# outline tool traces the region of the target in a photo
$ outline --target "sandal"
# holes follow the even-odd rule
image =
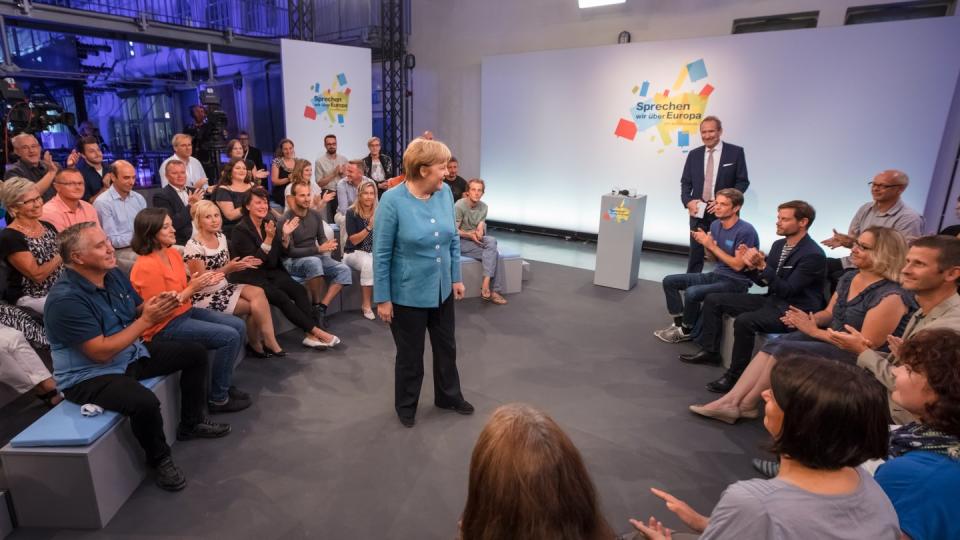
[[[504,305],[509,302],[501,295],[495,291],[491,293],[489,300],[494,304],[499,305]]]
[[[490,290],[488,289],[481,289],[480,296],[483,301],[491,301],[492,299],[492,294]]]

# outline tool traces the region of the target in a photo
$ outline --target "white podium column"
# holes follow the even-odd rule
[[[631,290],[636,284],[643,238],[643,229],[646,201],[646,196],[631,197],[619,195],[606,195],[602,197],[594,284],[625,290]]]

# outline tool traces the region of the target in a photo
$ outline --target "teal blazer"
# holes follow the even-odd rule
[[[452,293],[452,283],[461,282],[460,253],[460,242],[454,222],[454,203],[450,188],[445,184],[427,200],[419,200],[408,191],[406,182],[384,192],[377,206],[373,234],[373,259],[374,281],[373,299],[374,303],[391,302],[404,306],[426,308],[438,307]]]

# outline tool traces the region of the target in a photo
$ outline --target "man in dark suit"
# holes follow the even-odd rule
[[[721,142],[722,126],[720,119],[714,116],[708,116],[700,123],[700,132],[703,145],[689,152],[681,178],[681,200],[690,215],[690,231],[701,229],[707,232],[715,219],[714,210],[714,196],[717,191],[727,188],[734,188],[745,194],[749,183],[743,147]],[[703,269],[704,247],[691,238],[689,260],[686,273],[699,273]]]
[[[153,196],[153,207],[166,209],[171,218],[173,226],[176,232],[176,244],[183,246],[192,235],[192,221],[190,213],[190,206],[202,199],[203,189],[192,190],[186,186],[187,177],[186,172],[186,165],[181,161],[174,159],[168,161],[163,172],[167,180],[168,184]]]
[[[258,148],[251,146],[249,134],[245,131],[240,131],[238,135],[238,139],[244,151],[244,159],[252,162],[258,169],[262,170],[266,169],[263,159],[262,151]]]
[[[721,364],[720,343],[723,330],[723,315],[735,316],[733,349],[730,368],[721,378],[708,384],[706,389],[719,393],[727,393],[734,385],[752,359],[755,338],[758,333],[784,333],[790,331],[780,319],[791,305],[807,312],[816,312],[824,307],[825,254],[816,241],[810,238],[807,232],[815,217],[814,208],[804,201],[789,201],[778,206],[777,234],[785,237],[773,243],[769,256],[753,248],[739,249],[738,254],[749,270],[746,274],[756,284],[767,287],[765,295],[742,293],[718,293],[708,295],[702,307],[700,321],[702,325],[701,332],[696,341],[703,348],[697,353],[680,355],[680,360],[687,363],[704,364]]]

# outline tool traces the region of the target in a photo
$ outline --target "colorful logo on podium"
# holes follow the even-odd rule
[[[329,88],[323,89],[319,82],[312,84],[310,88],[314,95],[304,110],[304,117],[311,120],[316,120],[318,116],[326,117],[331,127],[335,125],[344,126],[347,119],[351,90],[347,85],[347,79],[344,73],[340,73],[334,79],[333,83]]]
[[[649,141],[656,143],[658,139],[661,146],[658,153],[669,147],[679,148],[684,152],[689,151],[691,134],[698,133],[700,123],[704,117],[709,98],[714,90],[714,86],[704,81],[709,77],[704,59],[698,59],[681,67],[679,74],[672,87],[651,93],[651,83],[645,79],[641,84],[633,86],[631,93],[634,98],[634,102],[630,109],[629,117],[622,117],[618,122],[614,131],[615,136],[633,141],[639,135],[655,126],[657,133],[649,135]]]
[[[632,212],[630,208],[625,205],[625,200],[621,200],[619,206],[611,208],[602,214],[602,219],[606,221],[614,221],[617,223],[621,223],[629,221]]]

